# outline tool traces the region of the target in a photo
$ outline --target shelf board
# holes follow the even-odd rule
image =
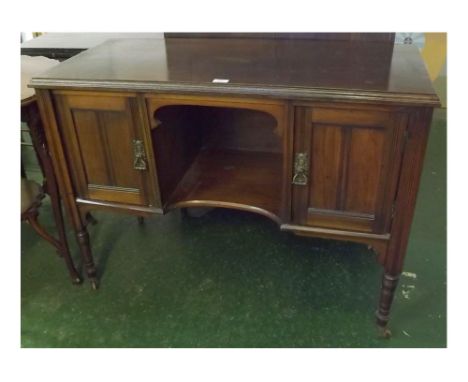
[[[279,221],[281,203],[282,155],[278,153],[226,150],[205,150],[201,151],[176,188],[170,199],[169,208],[204,206],[234,208],[259,213]]]

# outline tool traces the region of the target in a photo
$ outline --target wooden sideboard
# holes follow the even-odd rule
[[[241,209],[263,215],[275,221],[281,230],[303,235],[366,243],[374,249],[384,270],[377,321],[384,335],[389,335],[387,327],[391,303],[403,265],[410,230],[433,108],[440,106],[417,48],[411,45],[396,45],[375,41],[328,41],[221,38],[111,40],[69,59],[32,81],[46,128],[47,140],[59,181],[60,191],[75,231],[87,273],[93,286],[97,286],[96,271],[86,228],[88,212],[97,209],[126,212],[141,216],[165,213],[176,208],[203,206]]]

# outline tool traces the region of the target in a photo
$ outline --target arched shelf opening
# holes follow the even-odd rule
[[[205,206],[241,209],[259,213],[279,222],[282,200],[283,136],[282,126],[274,116],[264,111],[232,107],[181,105],[164,105],[152,112],[152,139],[162,203],[165,209],[192,206]]]

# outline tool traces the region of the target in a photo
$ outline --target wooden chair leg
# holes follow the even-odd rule
[[[47,241],[51,244],[61,253],[62,246],[61,245],[59,241],[57,240],[52,236],[39,224],[38,219],[38,212],[33,212],[35,213],[31,213],[27,216],[26,220],[36,232],[40,237]]]
[[[53,177],[53,181],[48,183],[48,192],[50,197],[52,209],[61,247],[59,251],[65,262],[74,283],[81,283],[81,279],[78,275],[73,263],[73,261],[71,257],[66,234],[65,227],[61,205],[60,199],[57,186]]]
[[[81,278],[78,273],[71,258],[69,250],[67,244],[64,245],[52,236],[39,224],[38,219],[38,215],[37,211],[32,213],[27,216],[26,220],[37,233],[41,237],[50,243],[62,254],[71,278],[74,284],[81,284]]]

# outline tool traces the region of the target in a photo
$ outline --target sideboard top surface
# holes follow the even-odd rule
[[[212,39],[208,38],[141,39],[111,39],[100,45],[78,54],[47,72],[34,78],[30,85],[39,88],[71,88],[198,92],[207,93],[258,95],[289,98],[315,98],[325,96],[329,98],[406,103],[437,106],[440,102],[434,91],[418,49],[412,45],[395,45],[387,43],[363,41],[282,40],[229,38]]]

